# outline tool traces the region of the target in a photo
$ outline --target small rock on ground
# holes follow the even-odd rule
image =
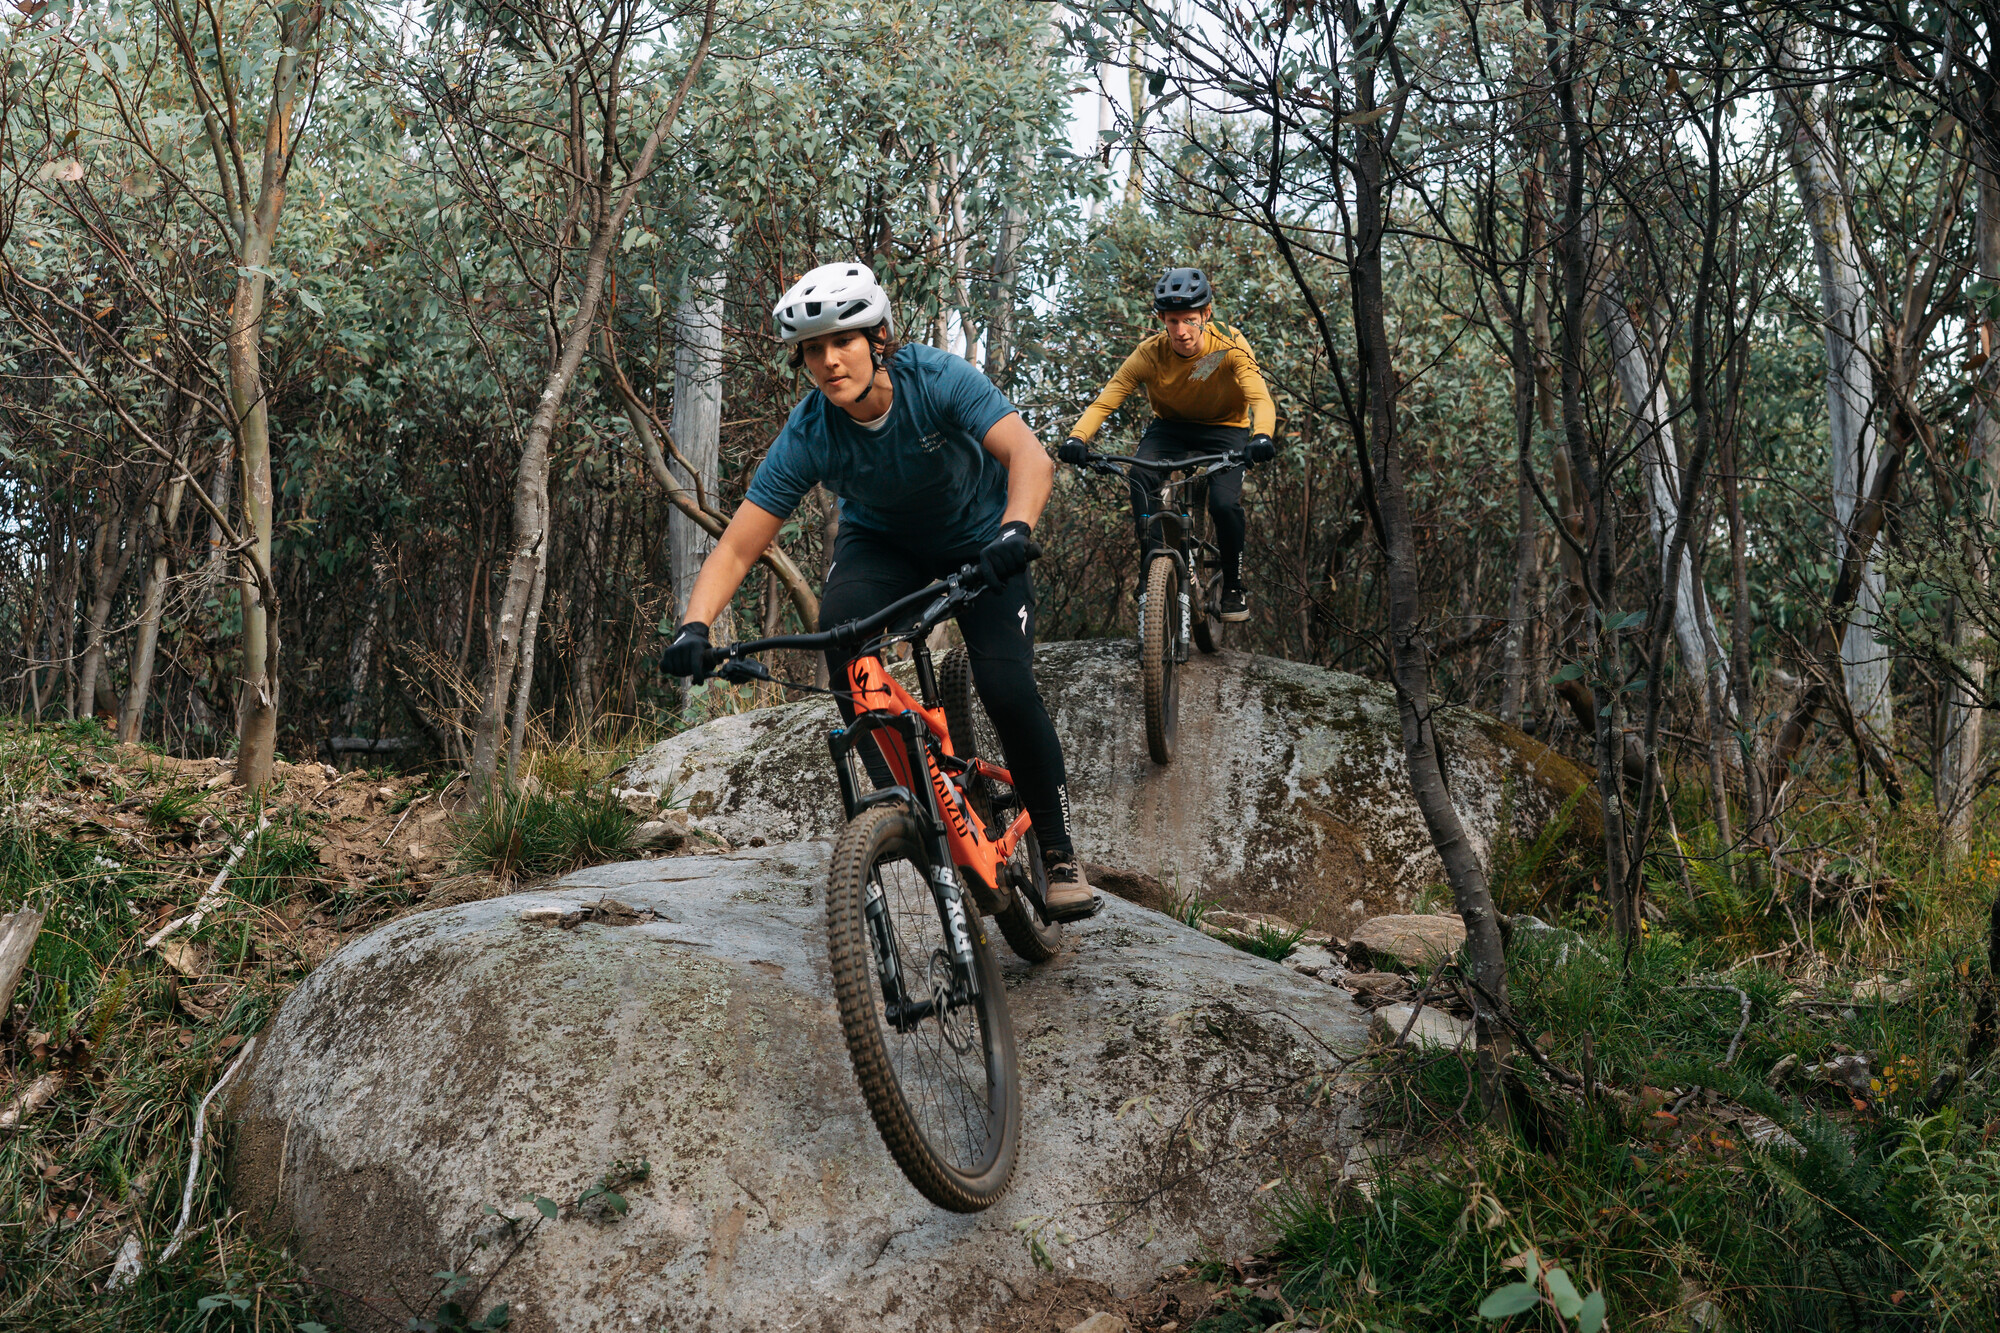
[[[1415,1022],[1411,1023],[1412,1007],[1406,1004],[1387,1006],[1375,1011],[1370,1026],[1371,1036],[1392,1043],[1402,1041],[1411,1046],[1457,1049],[1472,1043],[1473,1025],[1429,1006],[1415,1012]],[[1408,1030],[1407,1039],[1403,1036],[1406,1026]]]
[[[1462,920],[1455,916],[1429,915],[1390,915],[1372,918],[1358,927],[1349,943],[1347,952],[1351,966],[1365,966],[1434,964],[1450,957],[1464,944],[1466,933]]]
[[[1066,1333],[1128,1333],[1129,1326],[1125,1319],[1115,1314],[1106,1312],[1095,1312],[1084,1320],[1072,1326]]]

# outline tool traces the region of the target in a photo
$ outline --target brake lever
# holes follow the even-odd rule
[[[769,669],[760,661],[753,659],[733,659],[723,664],[711,673],[713,677],[732,683],[748,683],[758,681],[768,681],[772,679]]]

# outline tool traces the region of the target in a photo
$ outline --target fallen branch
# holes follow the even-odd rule
[[[24,971],[43,924],[44,914],[41,910],[24,909],[17,912],[0,917],[0,1018],[6,1015],[19,980]]]
[[[158,1257],[155,1264],[164,1264],[177,1253],[183,1242],[183,1235],[190,1221],[193,1195],[200,1163],[206,1113],[212,1100],[233,1078],[255,1048],[258,1039],[253,1037],[246,1044],[218,1081],[204,1097],[198,1107],[193,1130],[191,1156],[184,1188],[181,1214],[169,1244]]]
[[[15,1129],[59,1091],[66,1081],[65,1071],[53,1070],[35,1079],[0,1112],[0,1131]]]
[[[1684,988],[1698,990],[1735,993],[1740,1003],[1740,1022],[1724,1058],[1718,1063],[1717,1068],[1725,1067],[1732,1063],[1736,1056],[1751,1017],[1751,1001],[1747,992],[1735,986],[1724,984],[1686,983]]]
[[[145,948],[156,949],[164,940],[184,927],[191,929],[198,928],[207,915],[221,905],[224,899],[224,887],[232,870],[254,840],[269,824],[268,813],[262,813],[255,829],[238,843],[197,903],[194,911],[170,922],[143,942]]]

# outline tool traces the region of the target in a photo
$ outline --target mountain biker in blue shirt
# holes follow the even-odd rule
[[[1030,535],[1052,491],[1053,463],[1019,413],[983,374],[962,358],[922,345],[897,345],[888,298],[868,267],[857,262],[815,267],[786,292],[773,312],[780,338],[817,387],[796,406],[753,477],[746,496],[699,572],[676,637],[661,657],[664,672],[699,677],[712,623],[795,508],[816,483],[839,497],[839,525],[821,601],[820,629],[865,616],[971,562],[980,566],[989,590],[957,613],[973,675],[1042,849],[1049,880],[1047,907],[1058,920],[1090,915],[1100,905],[1072,844],[1063,752],[1033,676],[1035,594],[1027,565],[1036,548]],[[830,678],[844,682],[852,651],[828,651]],[[840,708],[851,718],[851,702],[840,695]]]

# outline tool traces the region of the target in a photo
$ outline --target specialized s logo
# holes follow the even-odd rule
[[[1018,609],[1018,616],[1024,638],[1028,633],[1028,608],[1024,605]]]

